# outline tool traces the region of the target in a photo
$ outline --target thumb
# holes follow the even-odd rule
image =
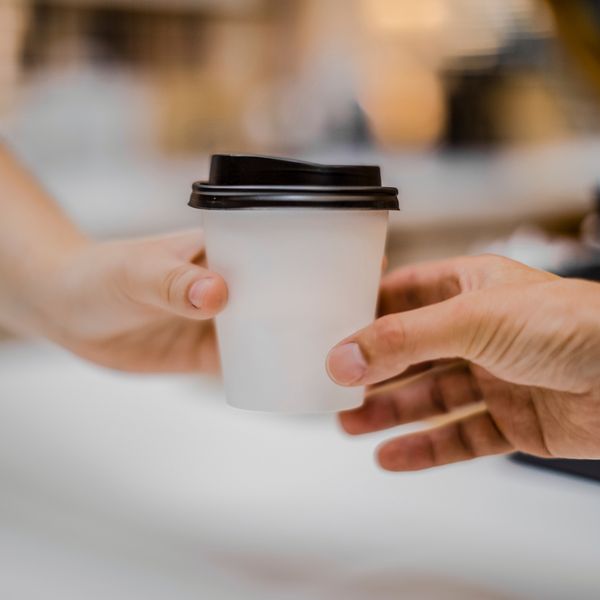
[[[129,299],[137,303],[153,306],[183,317],[194,319],[205,319],[212,318],[225,306],[227,299],[227,287],[221,276],[202,267],[167,254],[157,257],[155,253],[139,252],[127,261],[121,277],[122,288]]]
[[[387,315],[343,341],[331,350],[327,359],[327,370],[332,379],[341,385],[368,385],[396,376],[411,365],[446,358],[461,358],[470,359],[476,338],[486,317],[478,307],[486,305],[472,297],[481,294],[477,292],[455,297],[445,301],[414,310]]]

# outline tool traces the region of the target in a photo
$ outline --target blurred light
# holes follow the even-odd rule
[[[398,58],[393,62],[387,62],[380,71],[374,68],[365,78],[360,96],[361,104],[368,116],[374,134],[378,142],[386,147],[411,146],[423,147],[435,144],[443,128],[445,112],[444,105],[444,91],[439,77],[432,69],[422,66],[418,62]],[[395,76],[389,76],[392,71]]]
[[[447,2],[440,0],[420,0],[416,2],[412,0],[362,0],[362,7],[369,26],[374,29],[392,32],[430,32],[438,30],[447,23],[449,15]]]

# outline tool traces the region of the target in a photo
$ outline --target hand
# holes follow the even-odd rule
[[[2,186],[0,203],[0,324],[13,331],[45,336],[85,358],[113,368],[138,371],[215,371],[218,367],[215,337],[211,319],[224,305],[228,294],[223,279],[202,266],[203,256],[201,232],[191,232],[155,239],[92,244],[20,163],[0,143],[0,179]]]
[[[84,358],[112,368],[133,371],[193,371],[214,372],[218,370],[218,358],[212,317],[224,307],[227,297],[226,285],[221,277],[202,266],[204,257],[201,232],[194,231],[159,238],[101,243],[84,243],[57,264],[53,271],[46,274],[44,285],[34,294],[25,294],[36,301],[31,308],[35,330]]]
[[[370,397],[361,408],[341,414],[341,424],[350,434],[362,434],[432,417],[483,400],[487,411],[448,424],[393,439],[380,447],[378,457],[384,469],[399,471],[422,469],[482,456],[519,450],[544,457],[600,458],[600,284],[563,279],[496,256],[483,256],[456,259],[400,269],[383,278],[380,301],[381,318],[337,345],[328,356],[328,371],[333,379],[343,385],[370,385],[416,370],[422,374],[400,386]],[[468,362],[447,361],[458,357]]]

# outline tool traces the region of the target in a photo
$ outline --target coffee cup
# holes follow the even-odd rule
[[[326,165],[270,157],[235,155],[214,155],[208,181],[194,183],[189,205],[202,210],[208,266],[226,279],[229,291],[228,305],[216,319],[217,333],[227,402],[241,409],[293,413],[333,412],[358,407],[363,401],[363,389],[339,387],[328,377],[325,364],[331,346],[374,319],[388,222],[388,210],[398,210],[397,188],[382,187],[379,167]]]

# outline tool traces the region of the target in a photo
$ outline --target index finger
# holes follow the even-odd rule
[[[519,282],[525,275],[530,282],[534,276],[542,280],[547,280],[550,274],[533,269],[515,261],[499,256],[489,254],[476,256],[464,256],[402,267],[384,276],[381,283],[379,303],[379,315],[412,310],[447,300],[460,294],[489,287],[499,283]]]
[[[382,278],[379,301],[378,314],[382,315],[414,309],[448,299],[460,293],[463,289],[463,282],[461,281],[460,266],[465,260],[471,262],[470,258],[454,258],[446,260],[430,262],[402,267],[389,273]]]

